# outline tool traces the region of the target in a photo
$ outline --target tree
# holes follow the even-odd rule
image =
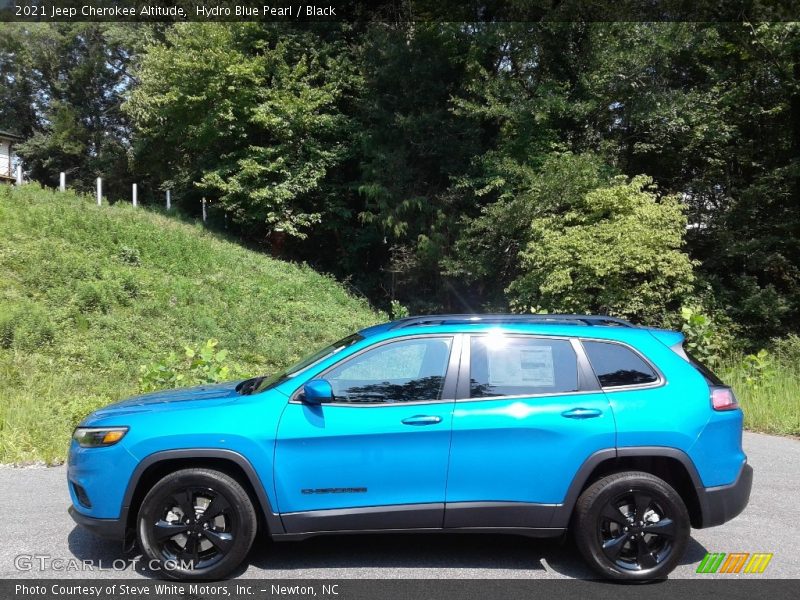
[[[128,70],[138,34],[144,26],[126,26],[96,23],[59,24],[3,24],[0,39],[0,76],[9,86],[0,87],[0,127],[17,130],[28,139],[16,148],[32,178],[55,186],[60,171],[67,171],[72,187],[87,190],[93,186],[95,177],[104,175],[111,184],[105,189],[109,194],[120,193],[128,181],[128,150],[131,130],[120,108],[122,95],[132,82]]]
[[[320,220],[320,188],[327,175],[346,155],[349,122],[338,106],[357,84],[357,76],[342,45],[328,42],[309,30],[279,28],[253,23],[218,24],[179,24],[167,33],[166,41],[150,44],[137,71],[139,84],[124,107],[137,127],[137,162],[155,178],[185,193],[189,202],[203,192],[212,196],[234,220],[259,238],[277,229],[302,239],[311,225]]]
[[[490,306],[504,307],[507,303],[506,288],[524,273],[520,253],[527,248],[533,233],[531,224],[536,218],[547,214],[558,215],[569,206],[579,204],[586,193],[608,183],[615,172],[595,155],[588,154],[554,153],[543,159],[539,167],[522,165],[508,157],[504,163],[494,162],[493,184],[478,193],[483,194],[495,190],[500,194],[498,199],[482,208],[480,215],[474,218],[465,217],[461,219],[461,234],[454,244],[452,254],[442,261],[445,272],[452,279],[465,281],[477,288],[478,296]]]
[[[521,255],[522,275],[512,282],[509,291],[513,307],[519,311],[541,310],[571,313],[596,313],[623,316],[650,323],[665,323],[693,290],[692,262],[682,250],[686,221],[683,208],[676,196],[657,196],[648,177],[640,176],[627,181],[624,177],[615,178],[609,185],[590,190],[574,202],[561,203],[548,209],[548,215],[535,217],[530,225],[531,238]]]

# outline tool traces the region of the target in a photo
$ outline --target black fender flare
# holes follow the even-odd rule
[[[280,534],[285,532],[280,515],[274,511],[265,490],[262,482],[255,469],[246,457],[234,451],[220,448],[193,448],[189,449],[178,449],[159,451],[145,457],[137,465],[128,483],[123,499],[121,514],[121,521],[127,525],[132,502],[140,480],[147,469],[158,463],[178,459],[182,460],[211,458],[224,460],[233,463],[243,471],[255,494],[270,534]]]
[[[590,455],[578,469],[569,487],[563,503],[557,507],[551,520],[550,527],[567,527],[577,500],[586,482],[597,466],[610,459],[632,457],[661,457],[674,459],[681,463],[689,475],[698,498],[701,512],[704,520],[709,511],[705,488],[693,462],[689,456],[681,450],[675,448],[659,446],[635,446],[629,447],[610,448],[599,450]]]

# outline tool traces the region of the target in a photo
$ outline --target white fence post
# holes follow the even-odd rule
[[[66,188],[66,176],[65,172],[61,172],[60,175],[60,183],[59,188],[61,192],[65,192]]]
[[[99,176],[96,181],[96,198],[97,206],[101,206],[102,200],[102,180]]]
[[[169,190],[166,190],[166,209],[167,211],[171,210],[171,190],[167,189]]]
[[[134,207],[138,206],[137,185],[135,182],[133,185],[132,183],[132,203]]]
[[[202,219],[204,223],[208,220],[207,219],[206,198],[202,196]]]
[[[18,163],[16,171],[16,184],[18,185],[22,185],[23,183],[23,174],[22,165]]]

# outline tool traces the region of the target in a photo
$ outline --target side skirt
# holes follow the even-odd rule
[[[550,522],[557,505],[551,505],[514,502],[461,502],[457,503],[434,503],[351,508],[283,513],[281,517],[286,532],[271,535],[274,539],[293,540],[327,534],[373,533],[383,532],[436,532],[505,533],[535,537],[546,537],[557,536],[564,532],[564,527],[552,527]]]
[[[462,527],[458,528],[421,528],[340,530],[309,532],[286,534],[274,534],[270,537],[275,541],[299,541],[319,536],[336,535],[375,534],[405,533],[407,534],[434,533],[500,534],[521,536],[533,538],[553,538],[561,536],[566,532],[566,528],[534,528],[512,527]]]

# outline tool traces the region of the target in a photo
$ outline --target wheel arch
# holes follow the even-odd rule
[[[157,481],[169,473],[185,468],[211,468],[226,473],[239,481],[250,496],[259,517],[259,527],[265,527],[269,534],[279,534],[284,532],[280,516],[274,512],[261,480],[250,462],[242,455],[232,450],[210,448],[206,449],[187,449],[160,451],[145,457],[137,466],[132,475],[123,498],[122,519],[127,530],[135,529],[135,521],[140,505],[146,494]]]
[[[627,471],[641,471],[649,473],[662,479],[675,489],[682,499],[690,516],[691,525],[696,528],[702,527],[705,508],[702,482],[697,471],[688,455],[679,449],[655,446],[649,447],[643,446],[601,450],[591,455],[581,466],[573,479],[563,503],[555,512],[551,523],[551,527],[568,527],[576,504],[581,493],[597,480],[610,474]]]

